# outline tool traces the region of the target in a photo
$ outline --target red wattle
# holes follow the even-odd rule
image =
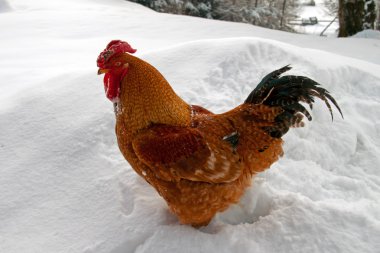
[[[120,89],[120,77],[116,76],[115,75],[110,73],[106,73],[104,77],[104,87],[105,89],[106,97],[113,102],[118,102]]]

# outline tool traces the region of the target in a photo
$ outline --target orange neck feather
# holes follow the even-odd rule
[[[134,134],[139,130],[147,127],[152,124],[164,124],[180,126],[186,126],[190,125],[191,115],[191,109],[189,105],[178,96],[158,70],[146,62],[129,54],[125,54],[125,62],[129,62],[129,69],[126,76],[121,83],[120,106],[121,113],[118,113],[117,120],[122,120],[127,129],[130,134]]]

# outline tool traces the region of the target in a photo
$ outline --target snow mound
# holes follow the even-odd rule
[[[19,94],[16,105],[0,112],[1,124],[0,160],[3,168],[0,184],[3,188],[0,209],[0,235],[8,235],[2,238],[2,252],[78,252],[89,253],[160,252],[249,252],[253,249],[258,252],[374,252],[380,235],[380,187],[380,156],[380,120],[380,73],[377,65],[310,49],[305,49],[266,39],[237,38],[195,41],[140,55],[162,71],[178,94],[190,103],[201,105],[216,112],[226,111],[241,103],[265,74],[284,65],[292,64],[291,74],[306,75],[323,84],[337,100],[343,111],[346,120],[340,119],[336,110],[333,124],[324,103],[318,101],[313,111],[314,120],[303,129],[292,130],[285,138],[285,156],[269,170],[258,176],[239,204],[218,215],[209,226],[199,229],[181,225],[168,210],[165,203],[149,185],[135,174],[119,152],[115,138],[112,105],[105,99],[101,78],[87,69],[61,76],[56,76]],[[80,84],[82,92],[77,92]]]
[[[0,0],[0,13],[5,12],[7,12],[11,10],[11,8],[8,2],[6,1],[8,0]]]
[[[352,36],[354,38],[360,38],[375,39],[380,40],[380,31],[373,30],[367,29],[369,30],[364,30]]]

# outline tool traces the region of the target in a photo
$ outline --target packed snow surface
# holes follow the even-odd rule
[[[7,1],[5,0],[0,0],[0,13],[3,12],[9,11],[10,9],[10,7]]]
[[[0,72],[2,77],[0,99],[0,253],[52,253],[207,252],[379,252],[380,222],[380,40],[356,38],[342,39],[317,37],[285,33],[247,25],[156,13],[133,3],[120,0],[75,1],[13,0],[10,7],[5,1],[0,1],[0,7],[7,6],[7,11],[0,14],[1,33]],[[324,85],[337,100],[344,113],[344,121],[336,111],[333,123],[324,104],[318,100],[313,110],[313,120],[302,129],[294,129],[285,136],[284,156],[268,170],[258,175],[240,203],[220,214],[206,227],[199,229],[179,224],[158,194],[143,180],[137,176],[119,152],[114,131],[115,121],[111,104],[104,96],[102,77],[97,76],[96,57],[111,39],[125,39],[138,49],[138,56],[148,61],[162,71],[178,94],[190,103],[201,105],[215,112],[223,112],[241,103],[265,74],[284,65],[293,64],[292,74],[309,76]]]
[[[363,38],[376,39],[380,40],[380,31],[372,30],[368,29],[370,30],[364,30],[352,36],[352,37],[357,38]]]

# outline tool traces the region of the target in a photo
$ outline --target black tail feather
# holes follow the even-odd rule
[[[336,101],[329,93],[326,89],[319,87],[321,85],[308,77],[291,75],[285,76],[281,76],[281,75],[292,68],[288,65],[280,69],[276,70],[265,76],[257,86],[249,95],[244,103],[262,104],[270,106],[279,106],[283,108],[284,112],[276,117],[279,126],[263,129],[269,132],[271,136],[279,138],[288,131],[289,128],[299,123],[300,119],[299,115],[300,113],[304,115],[311,121],[312,117],[305,107],[300,104],[300,102],[307,103],[311,110],[316,97],[324,101],[333,119],[333,114],[330,102],[336,107],[343,118],[342,112]]]

